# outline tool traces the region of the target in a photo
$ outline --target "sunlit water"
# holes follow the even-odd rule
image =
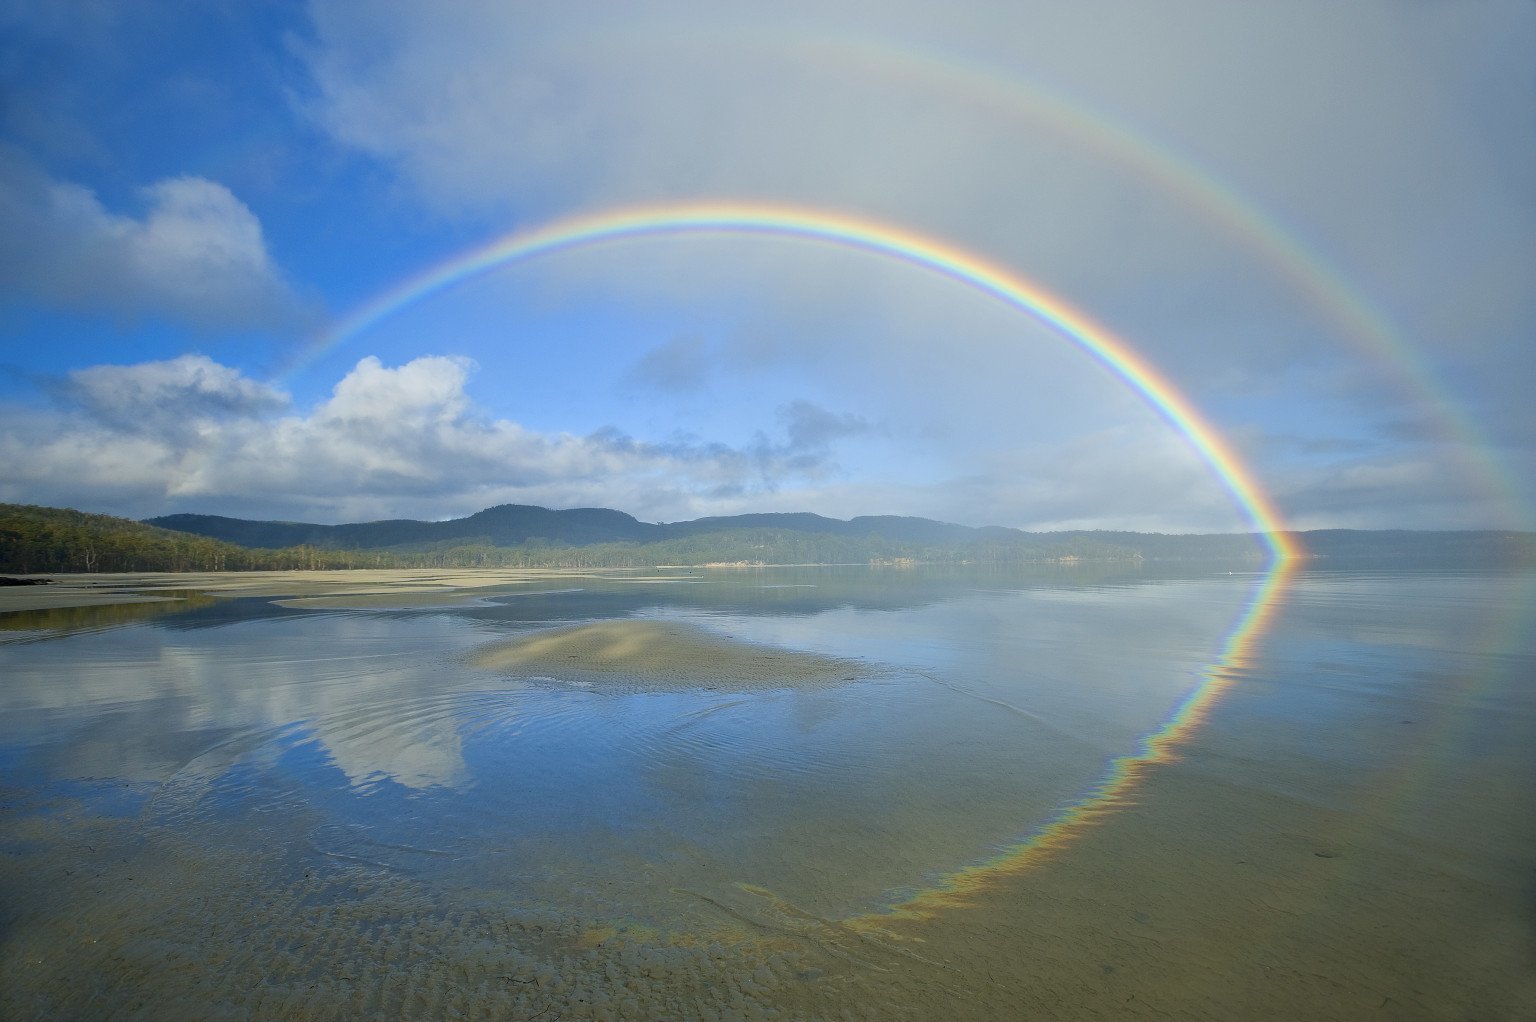
[[[250,598],[0,620],[3,903],[0,1014],[9,1017],[811,1017],[1288,1017],[1519,1018],[1531,1004],[1536,718],[1531,576],[1511,573],[1313,573],[1296,579],[1205,722],[1112,813],[1049,860],[932,919],[905,919],[898,908],[950,876],[1024,843],[1086,796],[1209,677],[1255,590],[1251,573],[1178,579],[845,569],[697,573],[669,582],[582,578],[513,586],[456,607],[297,610]],[[847,677],[808,685],[749,678],[682,686],[574,670],[519,677],[473,666],[475,650],[552,627],[616,618],[690,622],[715,635],[847,660]]]

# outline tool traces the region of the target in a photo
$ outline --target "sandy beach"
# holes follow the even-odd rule
[[[214,596],[283,598],[286,606],[340,609],[344,606],[403,607],[472,599],[487,589],[583,578],[616,578],[638,582],[652,582],[676,577],[622,572],[599,573],[537,568],[527,569],[367,569],[343,571],[283,571],[187,573],[81,574],[16,577],[52,579],[49,585],[0,586],[0,613],[100,606],[173,600],[190,591]]]

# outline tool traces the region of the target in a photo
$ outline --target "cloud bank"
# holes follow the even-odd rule
[[[834,443],[870,428],[860,420],[800,400],[782,409],[783,439],[761,435],[739,448],[682,437],[660,442],[639,441],[612,427],[586,436],[532,431],[510,420],[488,416],[465,391],[474,363],[458,357],[426,356],[393,368],[366,356],[335,386],[330,396],[307,411],[295,410],[287,394],[200,355],[126,366],[100,365],[74,371],[52,389],[63,408],[43,411],[14,406],[0,409],[0,458],[8,465],[0,500],[75,506],[140,516],[183,510],[336,522],[404,515],[441,519],[506,502],[619,507],[656,518],[683,517],[835,474]]]
[[[850,445],[875,445],[903,461],[912,437],[883,423],[799,398],[774,409],[772,425],[735,446],[686,434],[641,440],[612,425],[585,435],[539,431],[488,413],[468,391],[475,364],[463,357],[425,356],[394,367],[365,356],[313,407],[297,409],[288,394],[201,355],[168,360],[82,368],[53,383],[53,407],[0,405],[0,501],[69,506],[136,517],[186,511],[257,518],[327,522],[458,517],[499,503],[614,507],[654,522],[762,510],[815,511],[838,517],[896,511],[969,524],[1003,524],[1032,529],[1241,530],[1246,526],[1207,465],[1173,430],[1111,425],[1064,441],[984,446],[924,477],[844,468]],[[1406,456],[1351,450],[1324,466],[1299,463],[1282,474],[1279,498],[1319,509],[1297,527],[1359,525],[1383,491],[1399,498],[1408,526],[1419,513],[1472,525],[1485,508],[1459,490],[1456,461],[1443,452]]]

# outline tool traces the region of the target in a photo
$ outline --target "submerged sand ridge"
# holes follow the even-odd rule
[[[605,621],[541,631],[509,641],[490,644],[471,653],[471,665],[523,677],[549,677],[606,687],[750,689],[833,684],[869,675],[871,668],[867,663],[738,640],[686,622],[650,620]]]

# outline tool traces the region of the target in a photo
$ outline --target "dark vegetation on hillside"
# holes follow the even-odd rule
[[[205,536],[169,530],[125,519],[73,510],[0,503],[0,571],[19,574],[165,571],[169,572],[324,568],[346,567],[346,558],[310,547],[279,550],[249,549]]]
[[[611,509],[554,510],[509,504],[445,523],[399,520],[332,526],[183,514],[140,522],[64,509],[0,504],[0,571],[24,575],[67,572],[192,571],[430,567],[639,567],[725,563],[934,563],[1033,564],[1083,562],[1118,563],[1217,561],[1258,565],[1266,558],[1263,543],[1250,534],[1171,535],[1105,531],[1033,533],[998,527],[975,528],[910,517],[867,516],[845,521],[809,514],[755,514],[664,524],[645,523]],[[1536,534],[1492,531],[1441,532],[1325,530],[1296,535],[1311,557],[1341,563],[1362,560],[1429,566],[1536,564]]]

